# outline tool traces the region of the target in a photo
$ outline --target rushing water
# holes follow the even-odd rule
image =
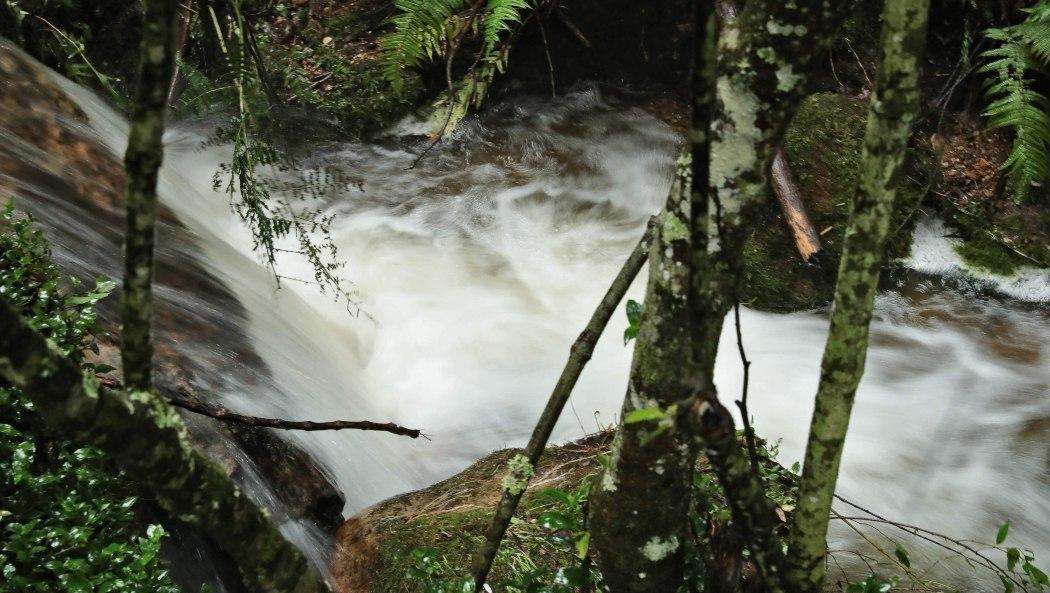
[[[360,315],[309,287],[285,281],[280,291],[251,251],[251,237],[212,185],[212,174],[228,156],[228,147],[201,147],[210,130],[199,122],[178,123],[166,136],[167,155],[160,185],[161,200],[195,236],[196,260],[225,282],[244,306],[244,316],[222,320],[246,335],[268,370],[266,380],[230,378],[211,386],[226,406],[246,413],[297,419],[367,418],[423,428],[431,439],[415,441],[374,432],[287,433],[328,469],[347,498],[346,515],[389,496],[445,478],[495,448],[523,444],[548,395],[572,342],[669,187],[675,134],[649,115],[585,91],[555,100],[519,100],[470,121],[414,168],[409,168],[425,142],[413,134],[421,124],[407,121],[373,144],[325,144],[304,167],[339,166],[360,183],[319,197],[315,204],[338,216],[331,230],[360,298]],[[1002,521],[1012,520],[1011,540],[1032,547],[1042,560],[1050,556],[1050,313],[1050,278],[1038,271],[1014,281],[976,280],[964,272],[935,220],[922,222],[917,232],[916,250],[908,264],[922,273],[898,271],[878,300],[867,370],[859,392],[840,481],[840,493],[872,511],[952,535],[988,541]],[[751,405],[759,434],[781,440],[780,460],[789,465],[801,458],[828,320],[820,311],[778,315],[744,310],[742,328],[752,366]],[[627,320],[618,314],[598,344],[554,436],[564,441],[612,424],[624,393],[631,351],[620,339]],[[90,115],[93,133],[117,155],[123,150],[127,125],[93,96],[67,83],[62,83]],[[730,397],[740,389],[741,369],[727,331],[717,369],[718,385]],[[57,257],[85,257],[100,269],[119,270],[117,261],[93,261],[67,231]],[[53,209],[30,203],[43,224],[95,231],[85,222],[48,216]],[[288,521],[283,528],[319,560],[320,546],[304,527]],[[304,261],[280,261],[282,275],[310,277]],[[195,355],[222,348],[222,343],[178,343]],[[163,297],[193,307],[193,285]],[[857,545],[852,534],[837,528],[833,550]],[[949,569],[960,582],[989,576],[970,576],[964,566]],[[642,279],[632,287],[631,297],[642,300]],[[268,491],[256,482],[255,495],[266,499]],[[160,249],[181,253],[185,246],[161,245]],[[993,295],[989,288],[1014,295],[1010,300]]]

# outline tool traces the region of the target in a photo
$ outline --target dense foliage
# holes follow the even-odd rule
[[[1028,16],[1023,22],[1000,28],[991,28],[984,33],[999,44],[983,53],[986,63],[980,70],[990,75],[986,88],[986,95],[989,102],[985,112],[990,127],[1010,129],[1015,135],[1011,152],[1003,166],[1008,175],[1011,190],[1016,201],[1020,202],[1027,198],[1032,186],[1050,181],[1050,100],[1038,90],[1038,78],[1050,68],[1050,0],[1040,0],[1025,10]]]
[[[124,478],[107,465],[99,451],[45,436],[30,401],[19,390],[0,384],[0,575],[0,590],[16,592],[177,593],[158,555],[164,531],[159,525],[145,527],[136,519],[134,499]],[[51,260],[47,242],[28,217],[15,217],[12,201],[5,210],[0,233],[0,295],[18,307],[34,328],[49,337],[64,354],[82,363],[84,350],[95,347],[94,336],[99,330],[93,306],[111,291],[115,283],[101,276],[90,291],[74,278],[65,285]],[[108,370],[85,363],[86,371]]]
[[[401,89],[405,71],[429,61],[447,60],[446,73],[449,86],[444,108],[445,114],[441,132],[452,129],[470,108],[480,106],[496,74],[503,72],[507,64],[510,40],[502,37],[513,37],[512,26],[523,21],[525,11],[536,8],[526,0],[479,0],[471,3],[464,0],[395,0],[397,14],[391,19],[395,29],[383,37],[381,43],[385,59],[384,73],[396,91]],[[452,62],[465,39],[480,36],[480,47],[469,61],[470,66],[459,81],[452,80]]]

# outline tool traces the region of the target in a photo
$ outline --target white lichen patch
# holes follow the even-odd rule
[[[723,107],[725,121],[721,123],[721,130],[712,146],[710,173],[712,184],[716,187],[724,214],[732,215],[740,210],[741,205],[734,192],[728,189],[731,182],[745,172],[753,170],[757,165],[757,146],[763,137],[757,125],[757,117],[761,107],[760,99],[747,87],[722,76],[718,79],[716,88],[718,97]]]
[[[778,82],[777,91],[786,92],[791,90],[801,81],[802,76],[794,72],[792,66],[789,64],[785,64],[776,71],[776,75]]]
[[[641,550],[644,556],[649,560],[653,562],[661,561],[678,549],[679,543],[676,536],[671,536],[667,541],[654,535],[645,545]]]
[[[524,492],[528,485],[528,483],[534,473],[534,468],[528,459],[522,454],[517,454],[508,461],[508,472],[504,477],[501,484],[504,489],[514,495],[518,495]]]

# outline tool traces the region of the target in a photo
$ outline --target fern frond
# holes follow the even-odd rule
[[[1026,199],[1032,186],[1050,181],[1050,100],[1035,90],[1030,75],[1047,69],[1050,65],[1050,0],[1040,0],[1026,10],[1028,15],[1025,21],[1011,26],[986,30],[984,36],[1000,44],[982,53],[984,64],[977,71],[990,75],[985,84],[985,96],[988,103],[984,113],[990,129],[1009,129],[1015,134],[1010,154],[1001,166],[1007,175],[1009,189],[1018,203]]]
[[[403,89],[405,70],[418,66],[425,60],[433,60],[444,55],[448,42],[457,35],[462,24],[456,15],[467,6],[466,0],[395,0],[396,13],[391,20],[394,30],[380,38],[381,51],[384,55],[384,75],[398,93]]]
[[[484,41],[486,53],[491,53],[496,50],[500,35],[505,31],[509,31],[512,25],[520,21],[522,11],[530,7],[528,0],[488,0],[484,22]]]

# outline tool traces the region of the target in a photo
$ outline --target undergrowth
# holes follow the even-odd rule
[[[158,554],[165,531],[158,525],[143,526],[135,517],[135,502],[126,479],[107,464],[99,450],[77,446],[46,434],[29,398],[0,379],[0,577],[0,591],[44,593],[177,593]],[[48,243],[29,217],[15,215],[13,202],[9,202],[0,221],[0,296],[16,307],[32,327],[47,337],[65,355],[84,366],[86,372],[103,372],[110,369],[84,362],[84,350],[98,349],[94,337],[100,332],[94,306],[114,288],[114,282],[101,276],[90,290],[75,278],[63,279],[51,260]]]

